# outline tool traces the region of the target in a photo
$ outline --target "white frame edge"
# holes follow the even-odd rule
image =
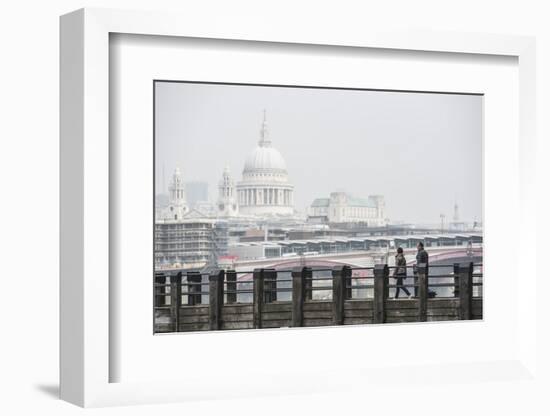
[[[520,87],[520,166],[521,224],[520,241],[535,241],[536,217],[535,167],[536,153],[536,118],[535,39],[531,37],[463,33],[374,31],[364,30],[338,33],[283,31],[268,22],[250,22],[250,27],[232,27],[231,21],[219,20],[208,26],[191,15],[100,9],[81,9],[61,17],[60,22],[60,331],[60,395],[63,400],[85,407],[184,400],[189,397],[170,386],[132,385],[109,382],[109,203],[98,206],[97,201],[108,201],[109,185],[109,33],[175,36],[375,48],[514,56],[519,59]],[[536,363],[536,284],[537,276],[536,263],[532,257],[518,260],[526,267],[521,270],[527,282],[519,288],[521,327],[520,363],[535,376]]]
[[[84,13],[80,11],[63,17],[60,29],[60,397],[75,404],[84,405],[84,340],[83,333],[84,311],[82,307],[84,299],[83,280],[83,233],[80,228],[83,224],[83,138],[84,113],[82,104],[84,79],[84,60],[82,55],[84,50]]]

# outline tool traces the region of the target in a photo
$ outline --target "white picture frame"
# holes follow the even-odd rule
[[[467,373],[482,369],[520,380],[536,376],[536,324],[534,320],[521,318],[536,315],[535,291],[537,272],[528,243],[535,240],[536,221],[534,192],[535,148],[535,44],[533,38],[503,35],[363,31],[359,34],[328,34],[324,32],[310,32],[306,35],[274,26],[240,26],[238,33],[230,23],[207,27],[190,16],[159,13],[89,9],[83,9],[61,17],[61,319],[61,398],[84,407],[189,400],[200,398],[229,397],[269,394],[278,389],[281,393],[302,393],[338,390],[342,378],[353,379],[357,386],[372,385],[381,374],[399,374],[399,369],[382,368],[365,375],[346,365],[331,370],[334,380],[319,385],[312,374],[309,385],[300,376],[290,383],[284,373],[269,373],[270,381],[263,383],[247,383],[243,380],[228,389],[228,378],[221,377],[214,381],[200,375],[182,377],[182,383],[145,381],[135,382],[113,382],[110,367],[120,358],[110,342],[114,336],[109,313],[117,308],[109,292],[116,291],[109,279],[113,261],[109,252],[111,217],[109,201],[110,173],[115,168],[110,158],[109,101],[109,36],[113,33],[232,40],[340,47],[371,48],[461,54],[501,55],[517,58],[519,71],[519,171],[518,216],[518,261],[522,261],[522,277],[527,284],[518,289],[517,319],[523,323],[517,330],[517,344],[507,359],[456,364],[452,361],[440,363],[441,369],[453,370],[454,377],[468,380]],[[300,332],[302,339],[316,337],[313,331]],[[425,365],[426,378],[434,372],[433,366]],[[272,338],[281,334],[273,331],[262,335]]]

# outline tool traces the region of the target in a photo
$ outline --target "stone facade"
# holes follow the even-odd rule
[[[332,192],[329,198],[319,198],[315,199],[310,207],[309,218],[324,219],[324,222],[335,223],[342,223],[351,222],[364,223],[370,226],[376,227],[385,226],[387,222],[384,197],[380,195],[374,195],[370,196],[366,199],[356,198],[344,192]]]

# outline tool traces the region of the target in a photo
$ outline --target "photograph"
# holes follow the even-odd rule
[[[402,91],[284,85],[264,85],[157,80],[153,82],[154,199],[153,240],[154,333],[349,325],[390,324],[483,319],[483,95],[446,92]]]

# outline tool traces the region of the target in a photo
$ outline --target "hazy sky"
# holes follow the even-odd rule
[[[482,96],[388,92],[174,83],[156,83],[156,192],[163,188],[162,170],[164,165],[167,186],[174,168],[179,165],[185,181],[208,181],[211,201],[217,199],[217,188],[224,166],[228,165],[236,182],[241,180],[245,158],[257,147],[264,108],[267,112],[267,120],[272,146],[280,151],[286,162],[290,181],[294,184],[296,209],[302,210],[318,197],[328,197],[331,191],[344,190],[359,198],[379,193],[385,196],[389,220],[438,223],[441,213],[452,219],[454,200],[458,201],[461,220],[469,221],[482,216]]]

